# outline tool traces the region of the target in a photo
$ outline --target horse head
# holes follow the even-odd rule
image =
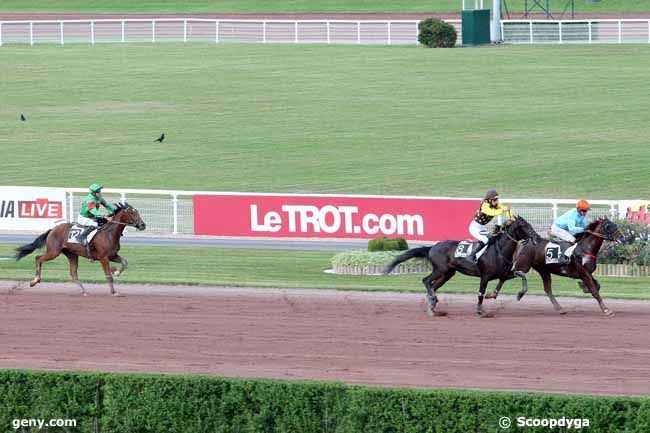
[[[123,203],[119,203],[115,205],[114,221],[125,224],[126,225],[135,227],[138,230],[145,230],[146,226],[137,209],[125,202]]]
[[[585,234],[592,234],[603,239],[619,243],[625,243],[625,237],[617,225],[606,217],[602,217],[589,224],[585,230]]]
[[[513,238],[517,241],[526,240],[531,240],[535,244],[539,241],[540,237],[534,229],[527,220],[520,216],[517,216],[513,219],[509,220],[502,226],[504,231],[512,238]]]

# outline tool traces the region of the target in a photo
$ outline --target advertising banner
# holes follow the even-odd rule
[[[30,187],[0,186],[0,230],[47,230],[51,228],[58,222],[66,218],[66,208],[65,204],[66,194],[63,189],[52,188]]]
[[[451,239],[465,239],[469,237],[468,226],[480,202],[475,200],[369,196],[287,195],[224,194],[220,195],[197,195],[193,196],[194,210],[194,231],[198,235],[303,238],[348,238],[403,237],[409,240],[433,241]]]

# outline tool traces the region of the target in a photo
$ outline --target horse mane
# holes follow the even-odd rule
[[[114,214],[117,215],[118,213],[131,207],[127,202],[121,203],[115,203],[114,206],[115,210]]]

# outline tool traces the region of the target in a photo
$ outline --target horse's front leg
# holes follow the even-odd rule
[[[492,292],[485,295],[485,299],[497,299],[499,293],[502,287],[506,280],[504,279],[499,279],[499,280],[495,288]]]
[[[109,261],[106,257],[104,257],[100,259],[100,261],[103,269],[109,286],[110,292],[112,296],[123,296],[117,292],[114,288],[113,283],[113,276],[111,272]]]
[[[125,271],[128,266],[128,264],[127,260],[118,255],[116,255],[110,259],[111,262],[120,263],[120,268],[118,269],[111,268],[111,272],[114,277],[116,277],[120,275]]]
[[[478,300],[476,308],[476,311],[478,315],[482,315],[485,313],[483,309],[483,301],[488,283],[488,279],[484,277],[481,277],[480,286],[478,296]]]
[[[581,279],[584,284],[589,290],[591,294],[597,301],[603,313],[608,316],[613,316],[614,312],[605,305],[599,293],[599,285],[597,285],[592,276],[592,275],[583,268],[578,272]]]

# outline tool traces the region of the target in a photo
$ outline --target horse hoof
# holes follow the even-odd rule
[[[603,311],[604,313],[607,317],[611,317],[615,316],[615,313],[611,310],[607,309]]]
[[[116,277],[120,275],[122,273],[118,270],[113,270],[112,273],[113,276]]]
[[[486,294],[485,299],[495,299],[497,298],[497,294],[494,292]]]
[[[559,311],[558,309],[558,313],[561,315],[563,315],[567,314],[567,312],[561,309]]]
[[[429,317],[432,317],[434,313],[433,312],[431,309],[427,309],[427,311],[426,312]]]
[[[111,295],[114,297],[124,297],[126,296],[118,292],[115,292]]]
[[[517,294],[517,301],[520,301],[523,297],[525,294],[525,292],[520,292],[518,293]]]
[[[32,281],[31,279],[29,286],[32,287],[33,287],[40,282],[40,279],[33,279]]]

